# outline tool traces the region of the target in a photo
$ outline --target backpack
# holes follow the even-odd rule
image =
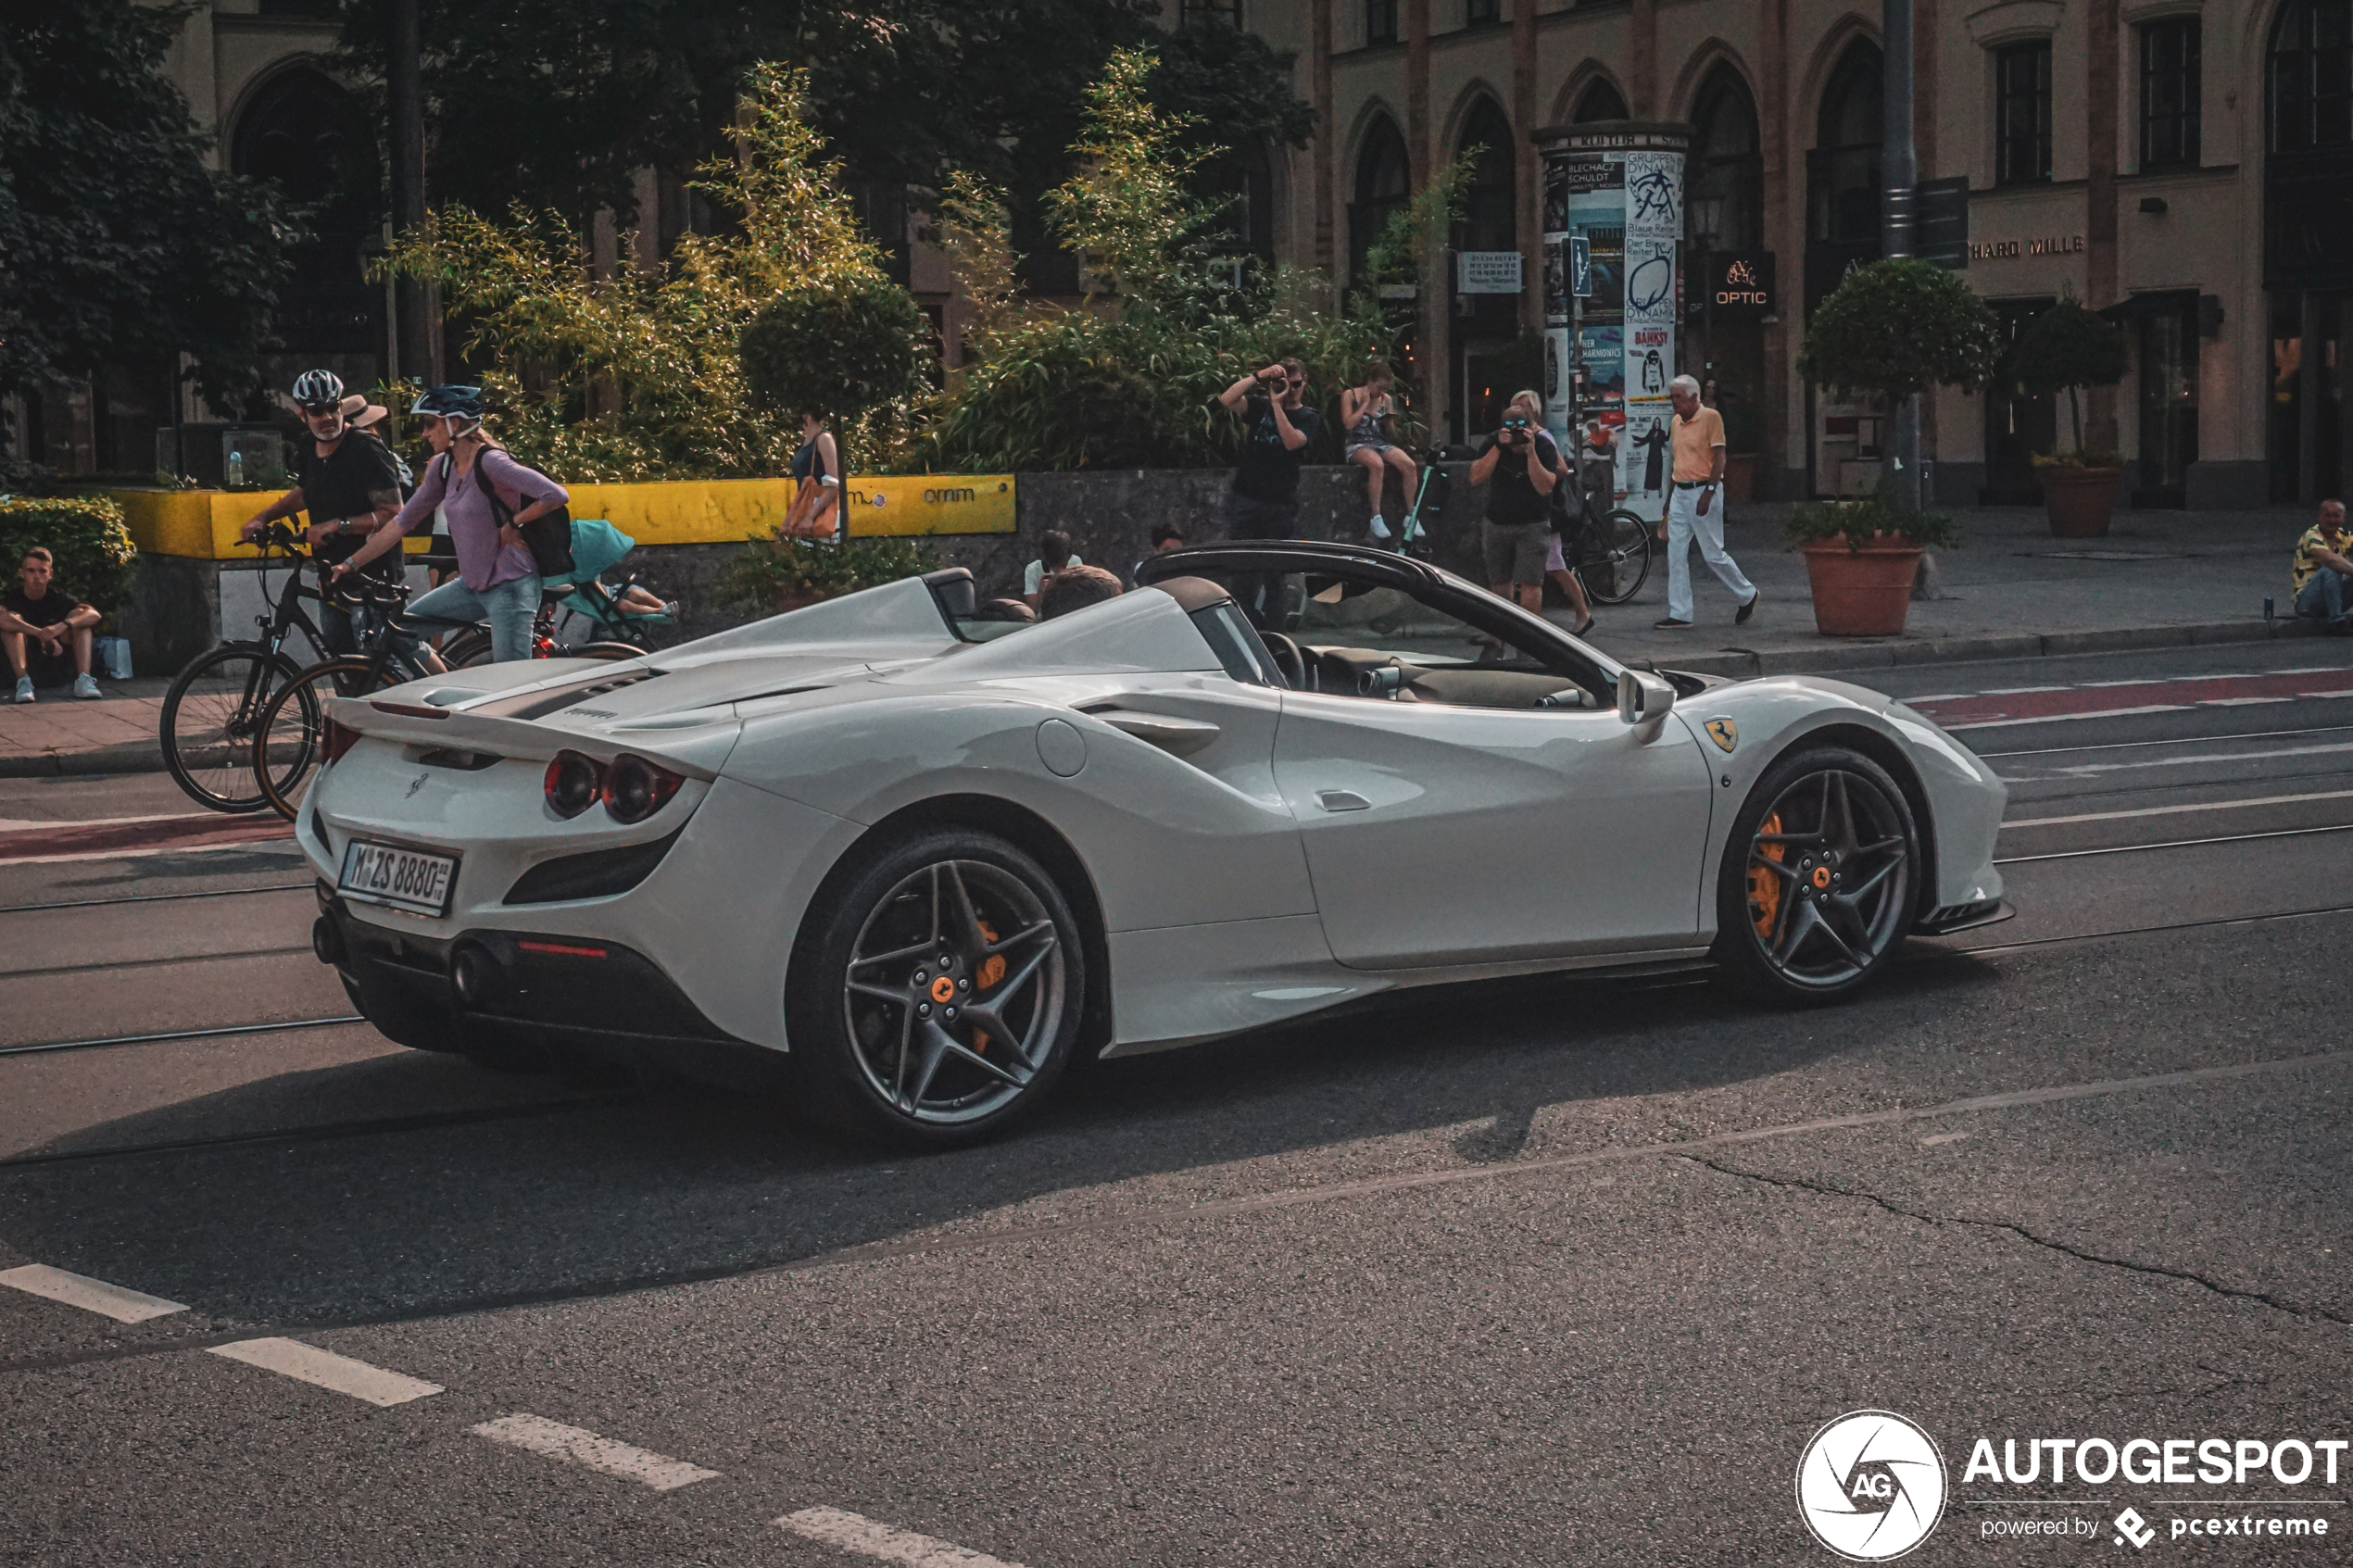
[[[520,531],[540,577],[549,581],[572,578],[575,570],[571,546],[572,527],[568,506],[560,506],[553,510],[520,525]],[[473,479],[501,525],[513,525],[513,512],[480,465],[488,448],[477,454]],[[440,458],[445,495],[454,477],[454,456],[445,452]]]

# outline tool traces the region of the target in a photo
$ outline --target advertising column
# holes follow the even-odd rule
[[[1534,138],[1543,156],[1547,422],[1558,439],[1567,438],[1578,370],[1583,371],[1584,418],[1598,417],[1619,435],[1615,501],[1651,520],[1663,517],[1667,494],[1667,383],[1675,373],[1683,209],[1683,162],[1691,133],[1685,126],[1615,121],[1540,131]],[[1591,295],[1573,308],[1567,255],[1572,235],[1585,239],[1591,257]]]

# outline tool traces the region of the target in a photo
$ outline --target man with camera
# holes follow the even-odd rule
[[[1302,406],[1307,381],[1300,360],[1288,358],[1236,381],[1217,399],[1225,408],[1241,411],[1244,423],[1244,445],[1225,498],[1223,518],[1227,537],[1235,539],[1275,539],[1295,537],[1300,479],[1306,445],[1321,429],[1318,412]],[[1279,577],[1262,577],[1234,584],[1238,601],[1253,623],[1265,630],[1276,626],[1281,596]]]
[[[1479,536],[1489,581],[1497,596],[1514,599],[1531,612],[1540,612],[1551,536],[1549,495],[1559,480],[1561,462],[1552,437],[1541,427],[1541,400],[1536,393],[1523,390],[1511,399],[1501,429],[1483,443],[1470,470],[1471,483],[1490,485]]]

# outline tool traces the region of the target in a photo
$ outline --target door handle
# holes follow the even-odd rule
[[[1095,711],[1092,715],[1112,727],[1178,757],[1186,757],[1203,749],[1214,742],[1221,734],[1220,726],[1207,721],[1135,710],[1113,709]]]
[[[1341,789],[1317,791],[1315,797],[1318,806],[1327,812],[1345,812],[1369,809],[1371,803],[1367,798],[1354,792]]]

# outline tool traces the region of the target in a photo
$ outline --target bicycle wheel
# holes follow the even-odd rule
[[[586,644],[577,647],[563,650],[561,657],[616,661],[642,657],[650,651],[627,643],[613,641],[602,641]]]
[[[268,799],[256,786],[252,745],[269,699],[299,675],[299,668],[283,653],[273,656],[259,643],[231,643],[204,653],[182,669],[167,692],[159,718],[159,740],[167,770],[182,791],[207,809],[228,813],[247,813],[266,809]]]
[[[1628,509],[1612,510],[1588,534],[1588,541],[1600,548],[1583,563],[1590,573],[1582,572],[1589,596],[1598,603],[1616,605],[1630,601],[1644,583],[1651,563],[1654,542],[1651,524]]]
[[[323,746],[326,703],[333,697],[360,696],[403,683],[404,674],[378,668],[371,659],[346,657],[311,667],[275,693],[258,725],[252,762],[253,775],[267,804],[287,821],[296,819]]]
[[[440,652],[445,664],[452,671],[490,662],[492,645],[487,631],[479,627],[472,627],[454,633],[446,638]]]

